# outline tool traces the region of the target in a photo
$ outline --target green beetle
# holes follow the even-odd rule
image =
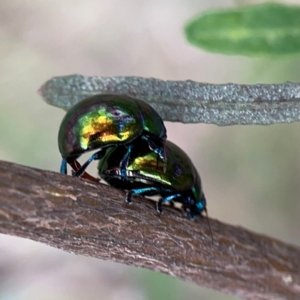
[[[100,177],[114,187],[127,190],[126,202],[131,202],[131,197],[134,193],[146,196],[153,196],[158,195],[161,197],[157,205],[158,212],[162,213],[162,204],[170,201],[181,203],[185,212],[188,216],[193,218],[205,211],[206,213],[206,200],[203,191],[200,177],[194,165],[186,153],[176,145],[170,141],[166,141],[165,147],[166,163],[166,170],[164,170],[164,161],[157,162],[157,155],[150,150],[144,140],[134,141],[139,143],[139,147],[134,147],[126,168],[126,181],[122,177],[122,171],[120,167],[120,162],[127,151],[125,147],[110,148],[99,162],[98,167],[98,172]]]
[[[62,160],[60,172],[66,175],[67,171],[67,163],[69,163],[75,171],[74,176],[81,176],[87,167],[93,160],[97,160],[102,158],[108,148],[115,147],[120,145],[125,146],[126,151],[120,161],[122,176],[123,180],[126,175],[125,169],[132,150],[133,143],[138,137],[140,141],[146,142],[148,148],[162,159],[165,165],[166,159],[164,147],[167,136],[166,129],[162,120],[155,110],[148,104],[144,101],[121,95],[108,94],[106,95],[97,95],[86,99],[73,106],[66,114],[59,129],[58,140],[59,149],[62,156]],[[90,150],[98,150],[81,167],[77,161],[80,155]],[[134,144],[139,147],[137,143]]]

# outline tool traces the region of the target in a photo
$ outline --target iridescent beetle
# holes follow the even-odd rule
[[[74,176],[81,176],[89,164],[94,160],[98,160],[102,158],[109,147],[123,145],[124,155],[120,159],[120,168],[122,181],[126,176],[126,168],[132,147],[132,142],[138,138],[142,141],[146,142],[147,148],[154,152],[166,165],[166,159],[164,147],[166,138],[166,129],[162,120],[155,110],[146,102],[126,96],[110,94],[106,95],[97,95],[86,99],[74,105],[66,114],[62,122],[59,130],[58,141],[59,149],[62,156],[62,160],[60,172],[66,175],[67,171],[67,162],[71,165],[75,171]],[[79,156],[86,152],[92,150],[98,150],[79,169],[77,160]]]
[[[140,147],[134,147],[126,168],[126,180],[122,180],[122,171],[120,168],[120,160],[127,151],[125,147],[110,148],[98,163],[98,170],[99,176],[112,186],[119,189],[127,190],[126,202],[130,204],[132,195],[154,196],[159,194],[160,198],[157,204],[157,210],[161,215],[162,211],[162,204],[168,202],[181,203],[185,212],[188,217],[195,218],[204,211],[207,216],[206,200],[203,191],[200,177],[197,170],[188,156],[182,149],[170,141],[166,141],[165,147],[166,163],[166,170],[164,170],[164,161],[159,161],[157,166],[157,156],[151,151],[150,151],[144,141],[138,141]],[[207,219],[213,244],[213,237],[208,218]]]
[[[119,189],[124,189],[128,191],[126,198],[126,202],[130,203],[132,194],[138,194],[146,196],[151,196],[158,195],[161,197],[157,205],[158,212],[162,213],[162,204],[172,201],[181,203],[185,212],[188,216],[193,218],[205,211],[207,214],[206,201],[202,188],[200,176],[192,162],[186,153],[176,145],[170,141],[166,141],[165,147],[166,161],[166,172],[162,161],[159,161],[158,166],[156,155],[148,149],[144,141],[139,141],[140,147],[134,147],[126,168],[126,180],[122,180],[122,172],[120,168],[120,161],[126,152],[126,147],[109,148],[104,157],[98,162],[98,170],[99,176],[112,186]]]

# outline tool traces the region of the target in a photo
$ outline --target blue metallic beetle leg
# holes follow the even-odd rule
[[[122,160],[120,164],[121,178],[123,181],[126,180],[126,168],[128,164],[129,157],[132,149],[132,145],[131,144],[127,146],[127,151]]]
[[[162,212],[162,204],[171,201],[176,198],[181,197],[181,195],[179,194],[173,194],[175,195],[171,195],[160,199],[157,204],[157,210],[160,215]]]
[[[200,213],[200,216],[202,211],[206,211],[206,199],[204,194],[203,191],[199,202],[197,203],[196,204],[197,209],[199,210],[199,215]]]
[[[164,173],[166,173],[167,169],[167,159],[166,154],[165,145],[164,143],[163,156],[163,162],[164,160],[163,169]]]
[[[107,148],[105,148],[93,154],[81,167],[81,168],[74,173],[73,176],[79,177],[83,174],[90,163],[95,160],[99,160],[105,155]]]
[[[146,136],[142,136],[142,140],[143,138],[148,144],[150,149],[161,157],[162,160],[165,160],[165,155],[163,150],[158,147],[157,146],[155,143]]]
[[[155,153],[162,159],[164,163],[163,168],[164,172],[166,172],[167,159],[166,158],[165,151],[165,147],[163,148],[164,150],[163,150],[160,148],[151,140],[146,136],[142,136],[142,140],[143,138],[148,144],[150,149]],[[157,159],[157,168],[158,166],[158,157]]]
[[[162,149],[163,154],[163,158],[162,158],[164,162],[163,169],[164,173],[166,173],[167,167],[167,163],[166,148],[166,141],[167,137],[165,134],[162,138],[163,144],[163,151]]]
[[[60,172],[62,174],[67,174],[67,163],[66,159],[63,158],[61,163]]]
[[[153,191],[159,192],[159,188],[155,187],[144,187],[146,188],[141,188],[133,189],[129,191],[128,192],[126,196],[126,200],[125,198],[126,203],[131,203],[131,196],[134,195],[140,195],[148,192]]]

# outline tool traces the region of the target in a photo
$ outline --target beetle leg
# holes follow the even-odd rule
[[[99,160],[105,155],[107,148],[105,148],[95,153],[82,165],[80,169],[77,170],[74,174],[74,176],[79,177],[81,176],[91,162],[95,160]]]
[[[128,192],[126,196],[126,200],[125,198],[126,203],[131,203],[131,196],[134,195],[142,195],[148,192],[152,192],[153,191],[159,193],[159,188],[155,187],[144,187],[146,188],[133,189],[129,191]]]
[[[198,218],[194,215],[188,210],[186,209],[188,208],[184,208],[184,211],[188,218],[195,219],[196,219]]]
[[[147,143],[148,141],[149,146],[153,151],[154,152],[155,152],[164,162],[166,158],[165,157],[164,151],[156,145],[152,141],[147,138],[146,139]]]
[[[130,144],[129,146],[128,144],[127,151],[120,164],[121,175],[121,179],[124,180],[125,180],[127,176],[126,175],[126,168],[128,164],[130,154],[132,149],[132,145]]]
[[[61,163],[60,172],[62,174],[67,174],[67,163],[66,159],[63,158]]]
[[[162,212],[162,204],[171,201],[176,198],[181,197],[181,195],[179,194],[175,194],[173,195],[167,196],[163,198],[160,199],[157,204],[157,210],[160,215]]]
[[[80,163],[75,159],[74,161],[69,161],[69,163],[72,167],[73,168],[72,172],[72,176],[75,176],[76,171],[80,169],[81,167]],[[98,178],[96,178],[85,172],[81,175],[81,178],[83,178],[93,182],[97,182],[97,183],[101,180]]]
[[[142,138],[146,141],[147,141],[148,144],[150,149],[158,155],[164,162],[165,163],[166,163],[166,158],[164,148],[164,146],[162,150],[160,147],[159,147],[151,140],[146,136],[142,136]],[[164,165],[164,170],[165,168],[165,164]]]
[[[125,201],[128,205],[129,204],[131,203],[132,191],[128,191],[127,195],[126,196]]]
[[[190,197],[182,197],[181,202],[183,206],[183,209],[188,218],[197,219],[197,216],[199,213],[197,206],[197,205],[194,200]]]

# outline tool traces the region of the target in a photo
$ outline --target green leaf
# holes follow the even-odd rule
[[[226,54],[235,54],[253,56],[282,56],[300,54],[300,6],[291,6],[275,3],[266,3],[258,5],[244,7],[238,9],[214,11],[200,15],[188,23],[185,27],[185,32],[187,40],[194,45],[212,52],[216,52]]]

